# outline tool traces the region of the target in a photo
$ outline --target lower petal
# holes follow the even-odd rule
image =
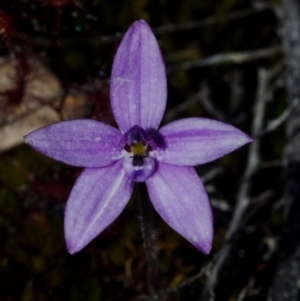
[[[159,162],[158,169],[146,182],[150,198],[156,210],[167,223],[176,231],[188,240],[204,253],[207,254],[211,251],[213,236],[213,220],[211,207],[204,187],[194,169],[190,167],[177,166]]]
[[[68,251],[72,254],[79,251],[84,247],[118,217],[129,200],[132,193],[133,183],[126,176],[122,168],[122,160],[109,166],[101,168],[86,168],[79,177],[70,195],[65,211],[65,237]]]
[[[153,158],[149,157],[140,158],[141,162],[141,165],[134,165],[133,162],[134,158],[130,157],[128,157],[123,159],[123,168],[128,178],[135,182],[144,182],[155,172],[156,164],[155,160]]]

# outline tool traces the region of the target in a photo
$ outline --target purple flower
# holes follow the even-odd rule
[[[247,135],[230,125],[216,121],[202,118],[187,118],[170,123],[158,130],[166,106],[167,88],[164,62],[157,42],[147,23],[141,20],[134,23],[126,33],[119,47],[113,63],[111,79],[111,105],[119,130],[109,125],[93,120],[76,120],[60,122],[35,131],[25,136],[25,141],[36,150],[52,158],[74,166],[85,167],[72,190],[65,211],[65,237],[68,250],[71,254],[79,251],[84,247],[118,217],[131,197],[134,182],[146,182],[149,195],[155,209],[171,227],[204,253],[210,253],[213,236],[213,223],[211,207],[203,185],[192,166],[208,162],[219,158],[243,145],[252,141]]]

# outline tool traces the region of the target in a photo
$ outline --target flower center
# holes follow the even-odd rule
[[[142,141],[138,143],[133,143],[131,146],[131,151],[134,155],[141,156],[145,155],[146,153],[147,146],[146,145],[144,142],[145,141]]]
[[[132,161],[132,165],[135,166],[143,166],[144,161],[144,157],[148,157],[149,156],[149,152],[151,149],[150,145],[147,142],[147,134],[143,129],[138,126],[134,126],[124,135],[125,141],[126,143],[124,148],[127,152],[131,154]]]
[[[140,141],[142,142],[134,143],[132,144],[130,148],[132,155],[133,153],[132,165],[135,166],[143,166],[143,157],[147,156],[147,145],[143,142],[145,141]]]
[[[123,168],[127,176],[131,179],[136,182],[143,182],[147,180],[151,176],[155,170],[156,165],[155,160],[151,157],[150,153],[152,149],[149,143],[150,139],[149,135],[139,126],[133,126],[124,136],[124,140],[125,144],[124,148],[128,153],[124,160]]]

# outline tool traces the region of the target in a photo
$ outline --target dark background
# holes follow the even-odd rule
[[[270,299],[276,290],[277,264],[296,249],[285,250],[294,236],[282,244],[281,239],[288,215],[289,193],[287,186],[288,164],[284,152],[290,140],[284,127],[298,103],[287,89],[287,49],[285,23],[289,17],[284,13],[288,5],[279,1],[199,0],[178,1],[170,0],[101,1],[45,0],[2,0],[0,4],[0,27],[1,37],[0,62],[0,138],[3,131],[16,126],[22,133],[30,117],[35,118],[35,110],[29,110],[32,102],[52,108],[60,119],[91,118],[114,124],[109,105],[109,80],[112,61],[122,35],[135,20],[145,19],[154,30],[164,56],[168,75],[168,100],[164,123],[180,118],[195,116],[202,116],[220,120],[234,125],[254,138],[255,142],[219,160],[196,168],[205,185],[213,205],[215,234],[212,252],[207,256],[203,255],[155,215],[156,245],[160,266],[159,288],[151,297],[147,277],[149,268],[143,248],[138,219],[138,205],[135,194],[120,217],[82,251],[74,255],[67,254],[63,236],[63,211],[70,191],[81,170],[57,162],[42,156],[23,144],[21,136],[9,147],[2,138],[0,152],[0,300],[38,301],[43,300],[95,301],[108,300],[286,300],[297,300],[298,290],[296,279],[287,283],[296,290],[296,299]],[[52,88],[44,79],[44,89],[35,91],[32,83],[40,76],[36,62],[57,81],[59,93],[54,97],[45,97]],[[2,70],[10,67],[17,72],[11,74]],[[51,123],[57,119],[45,117]],[[17,110],[24,105],[21,113]]]

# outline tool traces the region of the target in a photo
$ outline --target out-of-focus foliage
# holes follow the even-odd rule
[[[46,158],[23,144],[0,155],[0,300],[38,301],[43,300],[96,301],[107,300],[145,300],[148,293],[147,278],[147,266],[139,228],[137,203],[135,195],[120,217],[80,253],[72,256],[66,252],[63,235],[63,210],[70,191],[81,170],[67,166]],[[0,54],[4,61],[8,56],[17,60],[37,59],[56,75],[62,87],[61,105],[65,101],[64,93],[82,93],[86,100],[83,116],[114,123],[109,107],[109,79],[112,61],[122,34],[134,20],[143,18],[154,28],[169,24],[177,25],[210,17],[222,17],[235,11],[251,8],[254,1],[223,0],[219,1],[197,0],[182,1],[162,0],[109,1],[105,0],[78,1],[72,0],[3,0],[0,4],[0,30],[2,43]],[[262,159],[270,165],[258,173],[254,179],[252,213],[245,222],[244,232],[238,238],[218,286],[217,300],[236,300],[238,293],[246,286],[250,279],[255,279],[255,287],[247,300],[266,300],[268,284],[271,280],[270,262],[262,259],[279,230],[282,217],[280,210],[270,210],[272,204],[279,198],[282,187],[282,169],[276,162],[281,159],[284,142],[283,129],[266,137],[262,145]],[[190,99],[202,89],[206,89],[210,103],[221,112],[225,122],[233,123],[249,134],[257,83],[257,71],[259,67],[272,68],[277,58],[272,57],[238,64],[226,64],[168,72],[168,101],[167,114]],[[174,286],[196,273],[209,262],[222,244],[234,206],[246,159],[247,147],[218,161],[198,168],[200,176],[214,169],[219,170],[216,176],[205,183],[211,199],[227,203],[226,211],[214,206],[215,228],[214,248],[210,256],[203,255],[155,216],[157,234],[156,241],[163,272],[161,287]],[[186,62],[205,58],[219,53],[250,51],[272,47],[281,43],[277,33],[277,21],[272,10],[263,10],[238,19],[221,22],[181,31],[175,31],[157,35],[168,68]],[[198,300],[206,277],[186,287],[167,297],[171,300]],[[215,118],[200,101],[196,101],[177,114],[173,114],[171,119],[194,116],[203,116]],[[276,118],[286,107],[281,85],[276,90],[276,103],[273,99],[267,107],[267,119]],[[23,101],[21,92],[17,100],[5,92],[1,98],[1,109],[10,112]],[[271,201],[262,204],[264,210],[256,210],[258,206],[255,198],[267,189],[274,192]],[[62,107],[58,104],[55,108],[59,114]],[[240,94],[233,92],[240,88]]]

